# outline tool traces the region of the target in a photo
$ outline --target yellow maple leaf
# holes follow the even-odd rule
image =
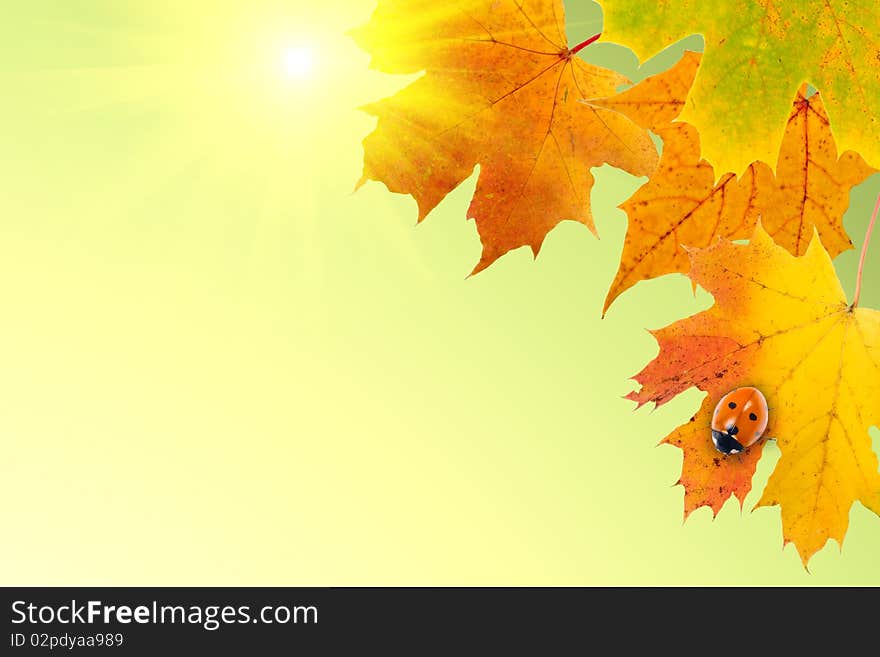
[[[607,163],[639,176],[654,171],[659,157],[648,132],[618,112],[581,103],[580,99],[613,95],[627,80],[616,72],[588,64],[574,55],[592,39],[569,49],[564,38],[564,14],[561,0],[522,3],[515,0],[464,0],[453,3],[438,3],[425,0],[381,0],[370,22],[353,33],[359,44],[373,55],[372,67],[391,73],[425,73],[394,96],[364,108],[379,118],[376,129],[364,140],[365,162],[362,180],[382,181],[391,191],[410,194],[417,200],[420,221],[480,164],[480,177],[467,215],[476,221],[484,251],[474,273],[485,268],[506,252],[527,244],[536,255],[547,233],[562,220],[576,220],[596,232],[588,204],[593,178],[589,168]]]
[[[757,506],[780,505],[785,542],[794,542],[804,563],[831,538],[841,542],[847,529],[850,506],[857,500],[880,515],[880,478],[877,455],[872,450],[869,428],[880,424],[880,312],[848,304],[827,252],[816,235],[800,258],[776,244],[759,223],[749,245],[722,240],[707,248],[690,250],[690,277],[714,296],[715,304],[709,309],[655,332],[661,353],[636,378],[642,388],[629,396],[639,403],[662,404],[692,385],[708,393],[699,414],[665,439],[685,450],[681,482],[686,488],[686,513],[704,504],[717,510],[731,494],[744,499],[760,452],[761,443],[736,456],[724,456],[712,449],[709,426],[712,409],[725,393],[740,386],[755,386],[764,393],[770,408],[770,422],[765,434],[777,440],[781,455]]]

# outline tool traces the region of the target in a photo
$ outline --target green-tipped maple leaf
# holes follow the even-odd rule
[[[604,9],[604,38],[631,47],[642,60],[684,37],[698,32],[705,37],[704,58],[681,119],[695,126],[701,136],[703,157],[714,166],[717,176],[728,171],[740,174],[754,161],[772,162],[779,150],[792,97],[805,82],[822,91],[839,149],[860,152],[871,165],[880,166],[880,13],[876,0],[721,0],[709,3],[703,0],[598,0]]]

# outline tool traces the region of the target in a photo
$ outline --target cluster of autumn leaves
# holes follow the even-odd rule
[[[714,296],[713,307],[654,333],[661,353],[635,378],[642,388],[629,396],[640,404],[662,404],[692,386],[707,393],[699,412],[664,440],[682,449],[686,515],[703,505],[717,512],[730,496],[745,500],[764,441],[736,456],[716,453],[708,433],[714,405],[727,391],[745,385],[759,387],[771,408],[767,435],[776,440],[782,455],[757,505],[780,505],[785,542],[794,541],[804,563],[832,537],[842,543],[851,505],[856,500],[880,514],[880,476],[868,429],[880,424],[880,313],[848,304],[830,260],[853,245],[841,224],[851,189],[876,171],[854,150],[838,154],[838,140],[850,147],[871,136],[876,143],[863,152],[872,163],[880,164],[880,50],[851,53],[860,37],[870,44],[880,39],[880,18],[851,1],[848,17],[835,13],[831,3],[766,3],[618,0],[603,2],[606,36],[633,48],[641,58],[693,32],[705,34],[705,55],[688,51],[674,67],[618,93],[627,80],[615,72],[584,62],[566,44],[562,0],[461,0],[451,4],[420,0],[380,0],[371,21],[354,35],[382,72],[424,74],[400,92],[366,108],[378,118],[377,128],[364,140],[364,179],[381,181],[392,191],[414,196],[421,220],[479,165],[480,174],[467,216],[475,220],[483,247],[477,273],[512,249],[527,245],[537,254],[547,233],[562,220],[577,220],[595,232],[589,204],[593,167],[608,164],[650,179],[622,204],[629,220],[620,266],[607,296],[605,312],[618,296],[642,280],[680,271]],[[816,54],[792,54],[786,43],[812,28]],[[830,101],[808,91],[805,79],[823,82]],[[741,93],[759,106],[744,112]],[[663,139],[659,157],[651,132]],[[783,72],[767,76],[770,65]]]

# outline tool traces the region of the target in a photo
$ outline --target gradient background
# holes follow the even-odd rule
[[[804,571],[792,546],[783,551],[778,509],[747,512],[730,501],[715,522],[704,508],[683,525],[679,450],[654,445],[698,407],[701,393],[692,390],[653,413],[623,399],[634,375],[657,351],[647,331],[704,308],[712,301],[679,275],[641,284],[620,299],[603,321],[599,311],[620,254],[626,219],[616,207],[643,182],[606,166],[598,171],[592,202],[602,240],[570,221],[553,231],[536,263],[524,248],[465,281],[481,247],[472,222],[463,219],[476,179],[469,179],[417,228],[415,202],[373,183],[352,195],[361,167],[361,141],[375,121],[354,107],[391,93],[411,80],[367,71],[368,59],[343,33],[368,19],[374,0],[208,1],[35,0],[6,4],[0,31],[0,181],[0,363],[1,507],[0,580],[6,585],[711,584],[880,584],[880,519],[856,503],[842,556],[832,543]],[[638,71],[634,55],[620,47],[597,43],[584,56],[638,78],[671,65],[681,50],[674,48]],[[860,246],[880,175],[855,190],[845,226]],[[285,49],[306,42],[315,50],[316,75],[312,80],[289,80],[279,66]],[[570,44],[598,32],[602,13],[591,1],[568,1]],[[880,308],[880,241],[870,256],[862,305]],[[857,252],[847,252],[837,263],[847,291],[853,288]],[[771,444],[755,477],[760,491],[779,454]]]

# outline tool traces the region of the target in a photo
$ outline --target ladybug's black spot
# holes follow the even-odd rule
[[[737,406],[738,405],[734,402],[730,402],[727,406],[731,409],[735,409]]]
[[[734,425],[728,429],[728,434],[731,436],[735,436],[739,433],[739,429],[738,427]]]
[[[756,421],[757,419],[757,415],[754,413],[750,413],[749,415],[749,419],[752,421]]]

